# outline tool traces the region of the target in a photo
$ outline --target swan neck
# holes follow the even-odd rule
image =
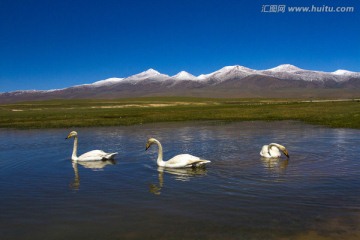
[[[271,157],[279,157],[281,155],[280,151],[280,147],[281,145],[274,143],[272,143],[268,145],[268,152]],[[273,148],[274,147],[276,148]]]
[[[158,166],[164,166],[163,155],[163,149],[161,143],[159,141],[155,141],[155,142],[158,146],[158,155],[157,162]]]
[[[78,139],[78,138],[76,135],[74,138],[74,143],[72,156],[72,160],[76,161],[78,159],[77,156]]]

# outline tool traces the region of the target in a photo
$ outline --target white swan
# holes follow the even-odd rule
[[[271,143],[268,145],[264,145],[261,150],[260,154],[262,157],[269,158],[278,158],[281,156],[281,152],[283,152],[286,157],[289,158],[289,155],[287,149],[283,146],[279,144],[275,143]]]
[[[96,161],[113,159],[117,152],[113,153],[107,153],[101,150],[96,150],[90,151],[81,155],[82,156],[77,157],[78,136],[78,135],[76,131],[71,131],[73,132],[70,132],[66,139],[68,139],[72,137],[74,137],[74,144],[73,151],[71,159],[74,161]]]
[[[161,143],[157,140],[153,138],[150,138],[146,144],[146,150],[154,143],[158,144],[158,152],[157,165],[161,167],[174,168],[175,168],[196,167],[201,166],[207,163],[210,163],[211,161],[201,159],[198,157],[188,154],[183,154],[177,155],[169,160],[167,161],[163,161],[163,151]]]

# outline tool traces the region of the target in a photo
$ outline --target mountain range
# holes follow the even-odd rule
[[[115,98],[161,96],[185,96],[208,97],[259,98],[355,98],[360,97],[360,72],[353,72],[345,70],[339,70],[332,72],[326,72],[309,70],[305,70],[289,64],[284,64],[273,68],[264,70],[256,70],[237,65],[224,67],[217,71],[207,74],[203,74],[196,76],[184,71],[182,71],[173,76],[166,75],[152,69],[124,78],[111,78],[99,81],[93,83],[74,86],[62,89],[44,90],[29,90],[0,93],[0,103],[8,103],[26,101],[56,99]]]

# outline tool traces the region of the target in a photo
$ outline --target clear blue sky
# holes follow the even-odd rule
[[[360,0],[314,0],[310,1],[272,0],[116,0],[0,0],[0,92],[28,89],[46,89],[61,88],[78,84],[89,83],[111,77],[125,77],[152,68],[166,74],[173,75],[180,71],[185,70],[195,75],[212,72],[226,65],[241,65],[256,69],[266,69],[285,63],[289,63],[305,69],[328,71],[343,69],[360,72]],[[356,8],[354,13],[261,13],[262,6],[278,4],[289,6],[350,6]]]

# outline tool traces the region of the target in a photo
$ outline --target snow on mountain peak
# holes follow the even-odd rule
[[[197,77],[197,79],[201,80],[210,79],[208,78],[219,79],[216,81],[221,81],[226,80],[231,78],[235,78],[244,77],[252,74],[256,72],[255,70],[243,66],[237,65],[233,65],[235,66],[226,66],[216,71],[209,74],[202,74]]]
[[[197,79],[203,80],[207,78],[207,75],[203,74],[200,75],[196,77],[199,78]]]
[[[172,77],[173,79],[188,80],[197,80],[197,77],[185,71],[182,71]]]
[[[143,72],[133,75],[129,77],[125,78],[126,80],[137,81],[144,80],[150,78],[155,80],[159,80],[164,79],[169,77],[168,75],[162,74],[159,72],[151,68]]]
[[[255,71],[251,69],[243,66],[237,65],[233,65],[235,66],[226,66],[219,70],[218,73],[219,71],[223,72],[238,71],[247,72],[251,72]]]
[[[113,77],[115,78],[110,78],[103,80],[97,81],[91,84],[88,85],[98,86],[103,85],[108,85],[117,83],[123,80],[125,78],[117,78]]]
[[[346,70],[341,69],[337,70],[331,73],[338,75],[348,75],[353,74],[355,73],[347,70]]]
[[[255,70],[242,66],[238,65],[236,65],[232,67],[234,68],[232,69],[239,71],[252,72]]]
[[[290,64],[283,64],[281,65],[280,65],[276,67],[269,69],[267,69],[267,71],[280,72],[287,72],[300,71],[304,69],[302,69]]]
[[[242,78],[250,75],[256,72],[256,71],[249,68],[244,67],[242,66],[236,65],[234,66],[226,66],[217,71],[214,72],[206,75],[201,75],[197,78],[202,80],[207,79],[211,79],[216,82],[220,82],[225,81],[229,79]]]
[[[140,77],[147,77],[159,75],[161,74],[157,71],[151,68],[147,70],[137,74],[130,76],[131,77],[137,76]]]
[[[143,72],[144,73],[151,75],[157,75],[161,74],[157,71],[151,68]]]

